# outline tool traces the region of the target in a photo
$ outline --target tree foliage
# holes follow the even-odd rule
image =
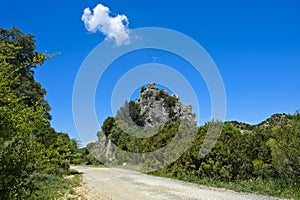
[[[128,128],[123,128],[118,125],[113,117],[108,117],[103,123],[102,128],[102,132],[98,132],[98,134],[104,134],[116,145],[122,149],[127,151],[140,153],[145,152],[152,152],[163,147],[173,139],[179,126],[179,122],[166,124],[159,129],[158,133],[154,134],[150,137],[143,138],[139,137],[140,138],[134,137],[140,133],[136,132],[135,131],[135,135],[126,133],[125,130]]]
[[[35,177],[41,174],[52,174],[58,176],[62,176],[68,172],[69,168],[67,159],[72,157],[72,150],[74,147],[67,134],[58,133],[51,127],[49,122],[50,116],[48,112],[50,107],[44,97],[46,92],[39,83],[34,80],[34,75],[33,68],[42,65],[46,59],[47,55],[35,51],[35,43],[33,35],[24,35],[19,29],[15,28],[8,30],[0,28],[0,173],[0,195],[2,199],[22,199],[33,198],[35,191],[39,189]]]
[[[233,127],[231,122],[225,124],[220,137],[211,152],[203,158],[199,157],[199,150],[206,136],[207,131],[209,127],[209,123],[198,128],[198,132],[190,149],[183,154],[178,160],[168,167],[153,173],[165,176],[176,177],[182,179],[186,179],[186,177],[192,177],[200,179],[209,179],[226,182],[234,182],[239,183],[242,181],[246,182],[254,180],[262,185],[262,181],[271,181],[275,183],[274,187],[279,188],[271,194],[285,195],[284,191],[290,191],[290,196],[295,197],[300,197],[299,185],[300,175],[300,118],[298,113],[294,115],[286,115],[286,120],[275,121],[267,126],[263,125],[248,127],[251,131],[243,133],[240,129]]]
[[[141,111],[140,107],[133,101],[130,101],[129,104],[129,113],[132,120],[136,125],[140,126],[144,126],[145,124],[145,117],[141,114],[140,110]]]
[[[1,52],[2,56],[6,56],[6,63],[11,64],[11,68],[9,72],[12,77],[19,80],[16,82],[11,82],[10,86],[14,91],[17,97],[22,99],[21,101],[30,106],[37,102],[48,112],[51,108],[47,101],[44,98],[46,91],[40,84],[34,80],[34,73],[33,69],[42,65],[50,55],[35,51],[36,48],[34,36],[30,34],[25,34],[15,27],[9,30],[0,28],[0,39],[3,48]],[[47,118],[51,120],[51,116],[47,112]]]

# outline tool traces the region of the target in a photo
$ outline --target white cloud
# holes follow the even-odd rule
[[[129,38],[130,40],[129,35],[130,31],[128,27],[129,21],[128,23],[128,18],[124,15],[119,14],[115,16],[110,16],[110,9],[102,4],[98,4],[93,10],[93,13],[89,8],[85,8],[82,16],[81,19],[84,23],[87,30],[94,33],[98,31],[99,31],[104,34],[107,38],[107,39],[111,39],[115,40],[115,41],[118,46],[121,45],[130,43]]]

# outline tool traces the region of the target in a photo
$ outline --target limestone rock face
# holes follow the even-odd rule
[[[178,95],[176,94],[169,95],[167,91],[158,89],[155,85],[155,83],[151,83],[150,86],[142,88],[140,93],[140,97],[134,102],[140,107],[140,114],[145,117],[145,126],[149,126],[151,127],[157,124],[162,123],[167,123],[177,118],[181,118],[183,117],[187,118],[191,120],[195,120],[195,116],[192,112],[192,107],[184,104],[180,100]]]
[[[111,140],[108,139],[102,131],[98,134],[98,140],[93,147],[88,149],[92,155],[94,155],[96,158],[97,159],[103,163],[107,163],[112,162],[116,159],[115,150],[115,149],[111,141]]]

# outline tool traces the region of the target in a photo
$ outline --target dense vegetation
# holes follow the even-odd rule
[[[153,174],[176,178],[214,186],[218,186],[245,191],[253,191],[265,194],[300,199],[300,115],[297,113],[293,115],[285,115],[286,120],[280,121],[275,121],[271,124],[264,124],[256,126],[249,125],[248,130],[244,132],[239,129],[234,127],[231,122],[225,124],[220,137],[214,148],[208,155],[203,158],[199,158],[199,151],[204,139],[210,123],[200,127],[192,146],[183,156],[170,166],[159,171],[153,172]],[[241,124],[245,129],[245,123]]]
[[[145,124],[145,117],[140,113],[141,109],[140,108],[134,101],[130,101],[129,104],[129,113],[132,120],[136,125],[140,126],[144,126]]]
[[[178,123],[172,123],[166,124],[160,128],[158,133],[150,137],[143,138],[139,138],[132,135],[126,133],[123,128],[120,128],[113,117],[108,117],[104,122],[102,126],[102,132],[98,132],[98,134],[104,134],[116,145],[123,150],[131,152],[140,153],[152,152],[163,147],[173,139],[178,129]]]
[[[204,157],[199,156],[200,148],[203,143],[210,125],[210,123],[219,123],[217,122],[210,122],[202,126],[198,127],[196,136],[188,150],[176,161],[170,165],[157,171],[151,172],[151,174],[180,179],[208,185],[219,186],[242,191],[256,192],[270,195],[300,199],[300,115],[298,111],[293,115],[281,114],[277,114],[257,125],[251,125],[234,121],[225,123],[223,127],[221,135],[211,152]],[[151,152],[163,147],[173,140],[176,136],[181,119],[178,119],[161,127],[157,134],[146,138],[137,138],[132,135],[128,135],[122,126],[116,122],[117,117],[109,117],[103,122],[102,131],[97,134],[104,134],[115,144],[122,149],[127,151],[144,153]],[[135,117],[139,116],[139,108],[134,105],[128,108],[132,109],[134,121],[140,121]],[[170,107],[172,107],[172,99],[165,95],[163,99],[170,100]]]
[[[87,145],[87,147],[78,148],[73,151],[74,154],[73,155],[70,159],[70,164],[73,165],[103,165],[103,163],[102,163],[93,156],[93,155],[87,150],[91,148],[92,143],[91,143]]]
[[[62,177],[69,173],[69,167],[68,160],[74,156],[74,152],[77,148],[77,141],[71,140],[67,134],[57,132],[51,127],[50,122],[51,117],[49,113],[50,107],[48,103],[44,98],[46,92],[39,83],[35,81],[33,69],[42,65],[50,56],[46,54],[36,51],[35,40],[33,35],[23,33],[18,29],[14,27],[10,30],[0,28],[0,199],[52,199],[62,195],[61,190],[69,187],[69,182]]]

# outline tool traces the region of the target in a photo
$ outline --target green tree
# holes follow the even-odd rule
[[[11,64],[10,72],[13,77],[18,79],[19,83],[21,82],[23,84],[19,84],[15,82],[11,82],[11,87],[14,91],[17,96],[22,99],[20,100],[30,106],[31,106],[37,102],[44,107],[47,112],[47,118],[50,119],[52,118],[48,112],[51,108],[47,101],[43,98],[46,94],[46,89],[42,88],[41,84],[34,80],[34,73],[33,69],[37,67],[42,65],[47,59],[50,55],[35,51],[36,48],[34,36],[31,34],[24,34],[22,31],[15,27],[13,28],[9,30],[0,28],[0,39],[1,43],[6,43],[6,48],[10,48],[9,44],[14,46],[13,51],[14,52],[4,51],[1,52],[3,56],[7,56],[6,61],[7,63]]]
[[[41,85],[34,80],[33,68],[43,63],[46,59],[45,55],[35,51],[34,39],[32,35],[25,35],[17,29],[7,30],[0,28],[0,173],[0,195],[2,199],[29,199],[39,188],[35,178],[39,174],[52,174],[60,176],[67,173],[69,168],[67,160],[71,155],[73,147],[68,135],[55,132],[55,131],[50,125],[48,112],[50,108],[44,98],[45,92]],[[42,178],[40,181],[46,180]]]
[[[289,117],[292,119],[287,123],[281,124],[272,128],[272,135],[266,144],[271,148],[272,162],[273,166],[280,177],[286,179],[291,179],[298,180],[299,184],[300,176],[300,120],[300,116],[297,112],[295,115]]]
[[[102,127],[101,128],[105,135],[107,136],[111,134],[111,131],[112,129],[115,125],[115,119],[112,117],[108,117],[103,123]]]
[[[145,118],[140,112],[141,110],[138,104],[137,105],[134,101],[130,101],[129,104],[129,110],[130,116],[132,120],[136,125],[140,126],[144,126],[145,124]]]
[[[26,196],[30,186],[27,181],[37,166],[41,164],[39,159],[42,145],[38,144],[35,140],[34,133],[38,131],[37,127],[46,122],[45,117],[45,110],[39,105],[29,106],[23,102],[21,98],[16,96],[15,92],[11,87],[12,84],[20,84],[19,79],[12,74],[14,67],[15,66],[6,60],[14,59],[15,54],[14,53],[20,50],[20,48],[2,41],[0,44],[0,95],[0,169],[1,173],[0,182],[0,193],[2,197],[8,199],[24,195]]]

